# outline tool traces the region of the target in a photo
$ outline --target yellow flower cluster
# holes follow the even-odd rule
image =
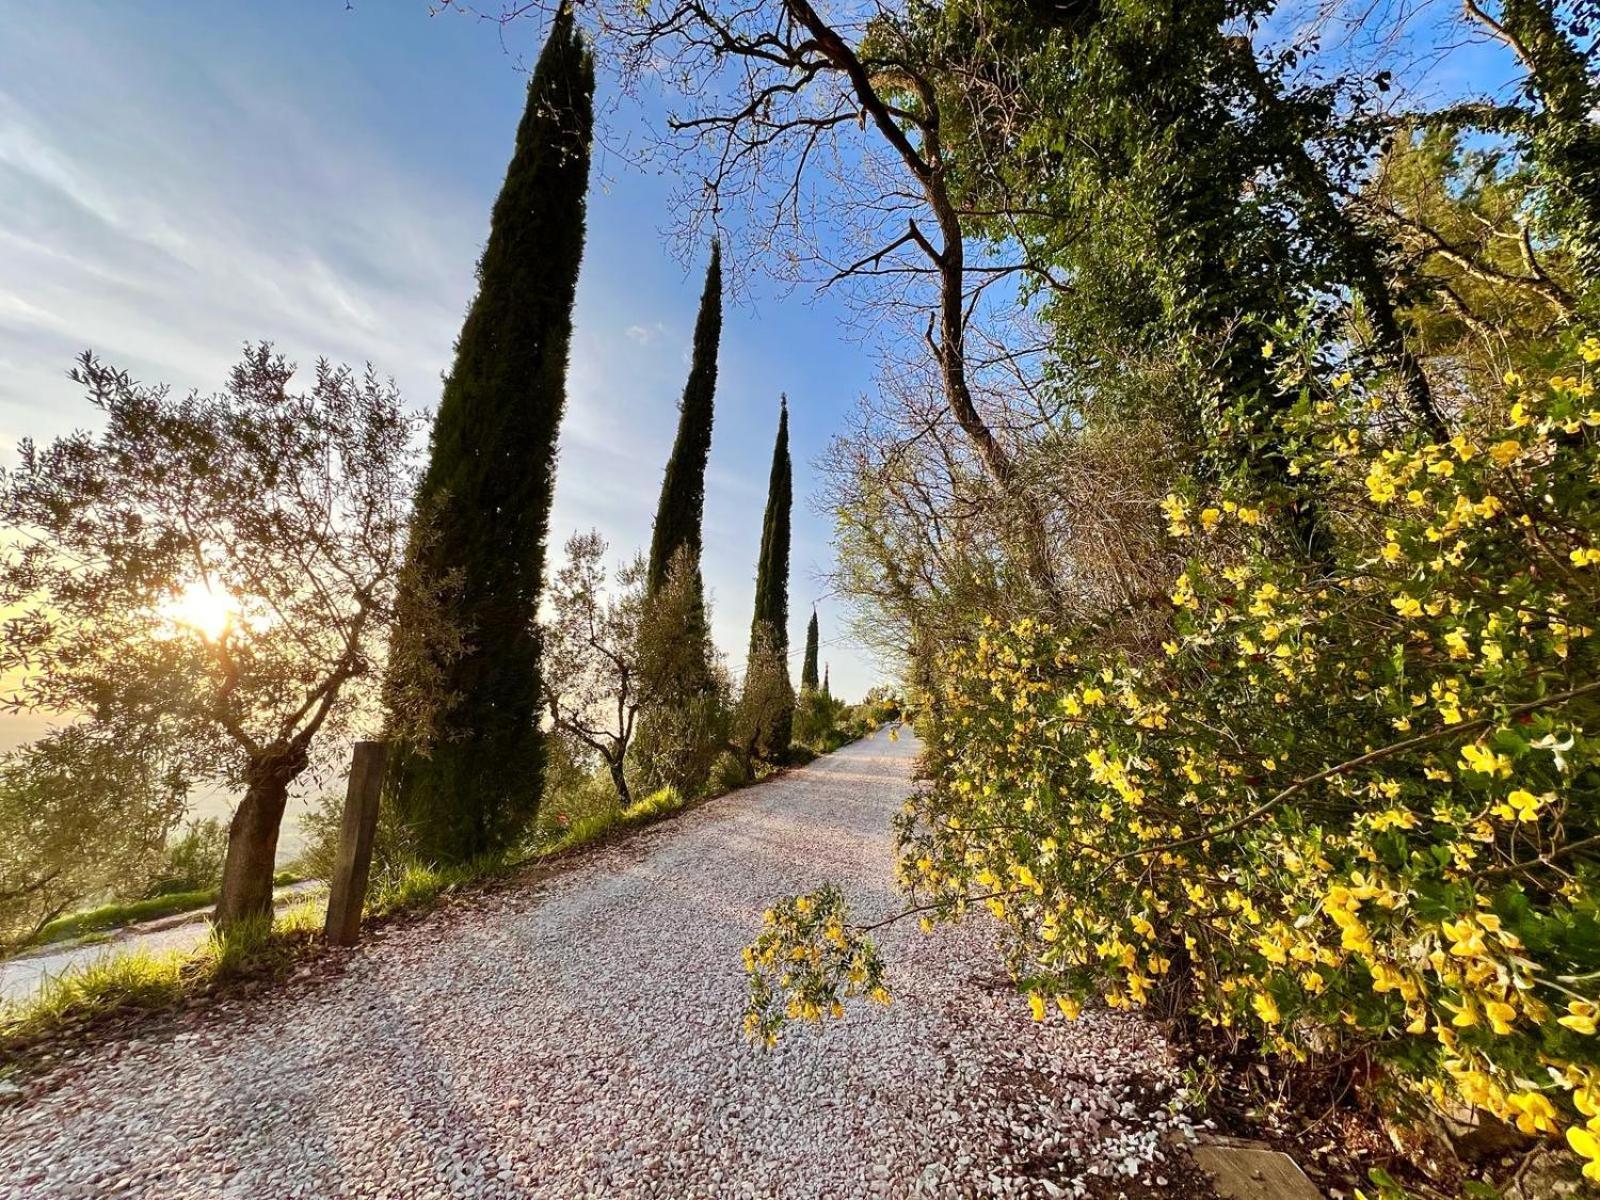
[[[1271,519],[1282,497],[1236,494],[1167,496],[1162,507],[1171,534],[1193,553],[1171,588],[1171,630],[1157,656],[1106,649],[1097,631],[985,623],[937,663],[925,739],[932,786],[909,800],[900,819],[900,878],[924,927],[977,912],[1009,927],[1015,972],[1033,1018],[1074,1017],[1091,996],[1121,1008],[1179,995],[1200,1019],[1252,1034],[1266,1049],[1295,1057],[1365,1047],[1419,1094],[1481,1107],[1533,1134],[1561,1136],[1600,1179],[1600,842],[1600,638],[1600,420],[1589,375],[1600,341],[1587,340],[1573,368],[1534,386],[1514,378],[1505,419],[1472,419],[1444,443],[1387,442],[1371,429],[1368,402],[1346,381],[1296,417],[1294,473],[1315,480],[1337,538],[1332,566],[1288,557]],[[848,995],[886,995],[878,959],[827,889],[777,907],[750,952],[752,1036],[768,1040],[786,1019],[829,1019]]]
[[[1175,631],[1158,660],[1095,652],[1092,630],[1075,640],[1028,621],[953,648],[940,665],[929,749],[936,787],[910,804],[903,825],[902,882],[941,917],[960,917],[978,896],[1022,948],[1018,972],[1035,1018],[1076,1009],[1092,993],[1114,1007],[1144,1005],[1165,986],[1179,960],[1198,1016],[1226,1027],[1251,1029],[1268,1048],[1298,1057],[1344,1043],[1369,1044],[1421,1093],[1481,1106],[1535,1134],[1564,1131],[1574,1149],[1600,1165],[1599,1107],[1600,917],[1590,883],[1600,865],[1584,833],[1600,826],[1596,779],[1600,652],[1594,634],[1600,591],[1600,455],[1586,363],[1600,360],[1600,344],[1585,343],[1583,366],[1516,393],[1507,422],[1467,426],[1442,444],[1383,444],[1366,429],[1363,411],[1324,404],[1309,415],[1298,465],[1325,485],[1341,536],[1332,577],[1283,559],[1262,520],[1271,503],[1246,496],[1168,496],[1162,506],[1171,534],[1196,548],[1170,591]]]

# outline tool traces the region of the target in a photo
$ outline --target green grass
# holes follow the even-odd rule
[[[213,905],[218,897],[216,888],[200,891],[175,893],[143,900],[110,904],[65,915],[47,924],[35,935],[30,944],[39,945],[68,939]]]
[[[621,830],[649,824],[682,809],[686,802],[677,790],[669,787],[661,789],[637,801],[626,809],[611,805],[578,817],[558,833],[536,844],[533,858],[545,859],[598,843]]]
[[[208,908],[215,904],[218,896],[217,887],[203,890],[176,892],[138,900],[108,904],[67,914],[45,925],[29,942],[28,946],[38,946],[114,929],[171,915]],[[293,872],[279,872],[274,877],[274,885],[280,887],[299,882],[301,877]]]
[[[71,1024],[82,1023],[117,1010],[153,1010],[170,1007],[207,986],[244,973],[273,969],[290,959],[295,942],[303,942],[306,932],[320,929],[326,899],[313,897],[295,904],[274,920],[266,918],[243,924],[225,935],[213,927],[203,943],[192,950],[155,951],[137,948],[110,955],[73,968],[48,981],[36,995],[24,1002],[0,1002],[0,1048],[27,1042]]]

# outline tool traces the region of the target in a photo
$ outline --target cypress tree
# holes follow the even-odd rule
[[[801,678],[801,691],[815,691],[818,687],[818,668],[819,630],[817,614],[814,609],[808,624]]]
[[[685,387],[675,441],[664,475],[653,531],[648,566],[648,590],[652,595],[659,591],[674,555],[683,548],[698,573],[701,553],[705,471],[712,438],[717,362],[721,325],[721,284],[720,245],[714,241],[695,327],[690,371]]]
[[[754,612],[746,673],[745,704],[746,745],[764,758],[780,758],[789,747],[794,701],[787,665],[788,582],[792,480],[788,443],[787,398],[781,400],[779,425],[774,449],[757,574]]]
[[[539,651],[534,622],[545,569],[545,549],[559,428],[564,406],[575,290],[583,248],[593,114],[594,65],[567,4],[559,10],[528,87],[527,101],[478,269],[478,290],[463,324],[435,420],[428,467],[419,489],[411,553],[413,603],[440,605],[460,639],[448,652],[430,644],[400,658],[392,696],[409,687],[432,688],[437,697],[429,748],[403,751],[396,785],[398,803],[415,830],[422,854],[438,861],[460,862],[507,847],[525,828],[539,805],[543,759],[539,725]]]
[[[755,608],[752,629],[752,651],[759,633],[766,627],[773,650],[787,660],[788,581],[792,492],[792,477],[788,443],[787,403],[784,396],[780,403],[780,417],[773,455],[756,582]]]
[[[829,667],[825,665],[823,675],[821,688],[822,694],[826,697],[831,698],[831,693],[829,683]]]

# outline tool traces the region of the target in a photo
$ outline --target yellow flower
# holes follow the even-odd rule
[[[1187,516],[1187,504],[1181,497],[1170,493],[1161,501],[1161,506],[1169,521],[1169,531],[1173,537],[1186,537],[1191,531]]]
[[[1504,804],[1495,806],[1494,813],[1506,820],[1514,820],[1520,822],[1530,822],[1537,819],[1538,810],[1545,799],[1523,789],[1517,789],[1509,793]]]
[[[1068,996],[1056,996],[1056,1003],[1058,1007],[1068,1020],[1076,1020],[1082,1011],[1079,1002]]]
[[[1511,772],[1511,764],[1508,758],[1479,743],[1464,745],[1461,751],[1462,764],[1470,771],[1481,774],[1509,776]]]
[[[1502,1001],[1490,1001],[1485,1004],[1484,1011],[1490,1022],[1491,1027],[1496,1034],[1505,1035],[1513,1032],[1512,1024],[1516,1016],[1516,1010],[1510,1005]]]
[[[1397,493],[1397,485],[1381,463],[1373,466],[1365,479],[1371,499],[1378,503],[1384,503],[1394,498]]]
[[[1479,957],[1486,951],[1481,931],[1469,918],[1455,922],[1445,921],[1441,923],[1441,931],[1454,941],[1449,949],[1451,954],[1460,957]]]
[[[1600,565],[1600,548],[1592,547],[1580,547],[1571,551],[1570,556],[1571,561],[1577,566]]]
[[[1520,455],[1521,447],[1517,441],[1510,439],[1499,442],[1490,448],[1490,456],[1497,465],[1504,467],[1513,461]]]
[[[1568,1013],[1558,1019],[1558,1024],[1584,1035],[1593,1035],[1596,1031],[1596,1015],[1600,1011],[1594,1003],[1583,1001],[1571,1001],[1568,1006]]]
[[[1566,1135],[1568,1143],[1574,1151],[1586,1160],[1583,1170],[1584,1176],[1593,1181],[1600,1181],[1600,1139],[1584,1127],[1574,1125],[1567,1128]]]
[[[1035,1021],[1042,1021],[1046,1013],[1046,1003],[1043,997],[1035,993],[1029,995],[1028,1000],[1032,1016]]]
[[[1264,359],[1271,359],[1275,352],[1275,342],[1271,340],[1266,340],[1261,347],[1261,354]]]

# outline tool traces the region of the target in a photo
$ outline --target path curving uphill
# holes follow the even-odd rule
[[[159,1033],[95,1048],[33,1086],[26,1102],[0,1109],[0,1198],[67,1198],[507,1197],[843,1198],[1171,1194],[1161,1136],[1182,1123],[1167,1110],[1174,1077],[1158,1035],[1140,1020],[1104,1012],[1035,1024],[1008,986],[981,922],[924,937],[907,921],[881,938],[896,1002],[852,1008],[843,1023],[788,1034],[772,1052],[747,1045],[738,1029],[744,986],[738,956],[771,898],[836,880],[868,920],[895,910],[891,817],[907,792],[915,742],[878,735],[768,782],[727,796],[575,863],[554,876],[390,931],[352,953],[342,973]]]

